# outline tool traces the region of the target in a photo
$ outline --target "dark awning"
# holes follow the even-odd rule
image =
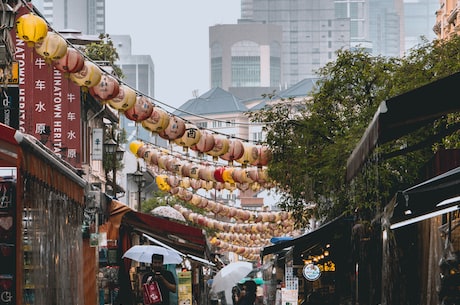
[[[398,193],[396,198],[396,202],[391,220],[391,228],[395,228],[426,219],[438,215],[459,209],[460,199],[460,166],[449,171]]]
[[[262,258],[267,255],[279,252],[285,249],[293,246],[296,248],[296,252],[301,252],[316,248],[320,248],[324,247],[328,243],[329,243],[338,236],[338,234],[350,232],[351,230],[344,228],[350,224],[350,219],[342,215],[333,220],[321,226],[317,229],[311,232],[293,239],[288,240],[263,248],[261,254]]]
[[[130,226],[135,230],[145,233],[165,244],[185,254],[193,255],[204,259],[209,257],[209,249],[205,235],[202,229],[184,224],[177,221],[134,211],[130,211],[123,216],[122,223]]]
[[[432,122],[446,114],[460,111],[460,104],[452,100],[455,95],[454,91],[460,82],[460,72],[459,72],[421,87],[395,97],[381,103],[372,121],[368,126],[360,141],[355,148],[347,161],[346,180],[351,181],[360,169],[377,144],[381,144],[396,139],[413,131],[430,122]]]

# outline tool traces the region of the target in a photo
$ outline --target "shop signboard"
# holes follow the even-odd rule
[[[311,263],[304,265],[302,272],[303,276],[309,281],[316,281],[321,276],[321,272],[318,266],[312,263]]]
[[[184,271],[178,273],[178,304],[181,305],[191,305],[192,303],[192,282],[191,271]]]

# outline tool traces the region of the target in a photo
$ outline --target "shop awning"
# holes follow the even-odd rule
[[[149,235],[161,242],[183,253],[195,256],[204,259],[208,257],[210,253],[205,234],[204,234],[203,230],[177,221],[134,211],[130,211],[123,216],[122,224],[129,225],[135,230]]]
[[[459,210],[460,208],[460,166],[447,172],[400,192],[396,196],[396,202],[394,206],[393,216],[390,221],[391,223],[390,228],[394,229],[406,225],[449,212]]]
[[[262,249],[261,256],[262,258],[267,255],[276,253],[288,248],[292,247],[296,248],[295,252],[302,252],[312,250],[315,248],[323,248],[326,244],[330,243],[342,234],[350,234],[350,225],[351,221],[345,215],[341,215],[333,220],[321,226],[313,231],[298,237],[280,242]]]
[[[361,139],[355,148],[347,161],[346,180],[351,181],[358,172],[369,156],[377,145],[399,138],[441,117],[446,114],[460,111],[460,103],[454,102],[452,96],[455,96],[455,91],[460,81],[460,72],[459,72],[421,87],[395,97],[381,103],[372,120],[368,126]]]

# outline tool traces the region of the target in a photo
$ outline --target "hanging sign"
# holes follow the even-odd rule
[[[316,264],[309,264],[305,265],[302,272],[304,277],[308,280],[311,281],[316,281],[321,276],[321,272],[318,266],[314,265]]]

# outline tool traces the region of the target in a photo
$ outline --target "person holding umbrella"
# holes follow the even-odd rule
[[[155,305],[170,305],[169,300],[169,292],[176,293],[176,284],[174,276],[171,271],[167,270],[163,267],[164,263],[164,256],[160,254],[153,254],[151,262],[151,269],[152,270],[143,275],[141,288],[144,283],[149,283],[155,281],[157,282],[162,296],[162,302]]]

